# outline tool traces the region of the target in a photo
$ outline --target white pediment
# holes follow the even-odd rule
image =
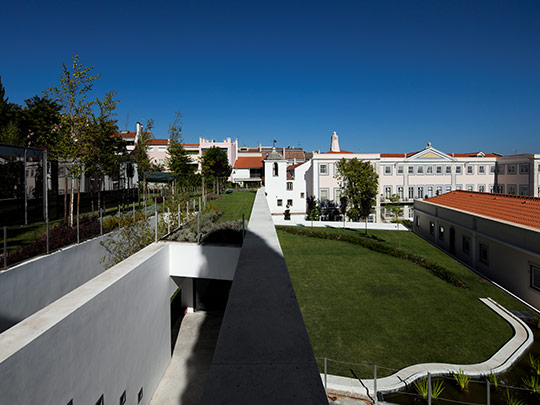
[[[451,156],[432,147],[428,146],[423,150],[416,153],[406,159],[406,161],[419,161],[440,162],[449,162],[457,160]]]

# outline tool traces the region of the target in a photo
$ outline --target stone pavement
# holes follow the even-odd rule
[[[431,363],[417,364],[400,370],[395,374],[377,380],[377,392],[386,393],[398,391],[413,383],[417,379],[427,376],[428,372],[435,376],[452,374],[461,370],[470,377],[487,375],[491,372],[497,374],[507,370],[523,355],[533,342],[534,337],[529,327],[516,316],[493,300],[489,298],[482,298],[481,301],[506,320],[514,328],[514,336],[489,359],[481,363],[465,365],[461,364]],[[328,375],[328,391],[360,398],[373,398],[374,390],[374,381],[367,379],[360,380],[338,376]],[[321,377],[324,383],[324,373]]]

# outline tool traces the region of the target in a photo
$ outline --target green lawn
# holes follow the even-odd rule
[[[457,274],[471,288],[466,290],[454,286],[434,276],[427,270],[413,263],[369,250],[350,243],[297,236],[277,231],[316,357],[326,357],[345,362],[370,364],[364,367],[328,362],[330,374],[364,377],[372,377],[374,363],[378,365],[378,375],[388,375],[408,365],[425,362],[474,363],[484,361],[500,348],[513,334],[511,327],[477,298],[489,296],[510,309],[525,309],[523,305],[487,282],[454,260],[411,232],[399,232],[402,248],[440,263]],[[369,231],[397,247],[397,231]],[[364,231],[317,228],[317,230],[334,233]]]
[[[245,214],[246,223],[249,220],[256,193],[251,191],[235,191],[229,194],[220,194],[221,199],[208,201],[208,206],[214,208],[219,209],[223,212],[218,221],[218,222],[222,222],[242,219],[242,214]]]

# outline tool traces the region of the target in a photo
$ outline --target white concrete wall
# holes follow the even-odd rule
[[[169,269],[170,275],[174,277],[203,278],[221,280],[233,280],[241,248],[239,247],[200,245],[190,243],[168,242],[170,253],[170,265]]]
[[[46,256],[37,257],[0,273],[0,333],[16,323],[17,323],[95,277],[106,269],[100,260],[108,253],[99,243],[107,237],[106,235],[82,243],[78,245],[73,245]]]
[[[0,402],[4,404],[67,404],[72,398],[74,404],[95,404],[103,393],[105,404],[117,404],[122,393],[126,390],[128,404],[137,404],[137,394],[142,386],[145,394],[141,404],[148,404],[170,360],[170,321],[168,248],[162,244],[153,244],[112,268],[0,335]]]
[[[298,217],[291,217],[291,220],[285,220],[280,216],[273,216],[272,218],[275,225],[294,226],[302,226],[308,228],[312,227],[343,228],[344,226],[343,221],[308,221]],[[381,230],[395,230],[406,231],[410,230],[401,224],[389,223],[369,223],[368,221],[367,226],[368,230],[376,229]],[[345,224],[345,228],[356,229],[365,229],[366,225],[365,222],[347,222]]]

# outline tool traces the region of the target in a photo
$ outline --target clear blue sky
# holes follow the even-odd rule
[[[299,1],[227,1],[123,2],[95,2],[13,1],[2,4],[0,31],[0,74],[10,100],[19,103],[57,83],[62,61],[68,63],[76,52],[82,61],[103,75],[94,89],[99,96],[108,90],[117,90],[121,100],[117,118],[123,130],[129,113],[129,130],[134,130],[136,121],[156,120],[155,136],[167,138],[167,127],[177,109],[183,113],[185,142],[196,142],[199,136],[218,139],[238,137],[241,145],[270,145],[275,138],[279,145],[328,150],[332,131],[338,132],[342,149],[370,152],[409,152],[423,148],[428,140],[437,148],[447,152],[481,151],[508,154],[540,151],[540,1],[375,1],[371,2]]]

